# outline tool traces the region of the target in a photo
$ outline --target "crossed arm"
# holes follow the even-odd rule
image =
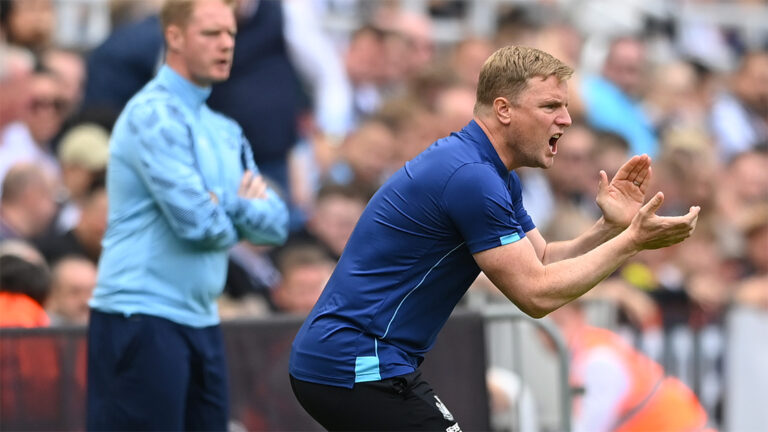
[[[699,211],[699,207],[692,207],[686,215],[673,217],[659,217],[655,213],[663,202],[663,194],[659,192],[643,206],[643,200],[651,174],[650,159],[646,155],[634,157],[625,163],[609,185],[606,174],[602,172],[597,201],[604,215],[590,230],[573,240],[548,244],[536,229],[530,231],[520,241],[475,253],[474,257],[479,266],[499,289],[524,312],[534,317],[541,317],[582,295],[612,273],[621,264],[641,250],[661,248],[680,242],[689,236],[695,227]]]

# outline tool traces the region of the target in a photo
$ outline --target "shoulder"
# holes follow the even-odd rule
[[[181,101],[174,95],[159,83],[151,82],[130,100],[126,106],[124,113],[132,123],[138,126],[151,129],[162,120],[177,123],[185,123],[189,121],[186,109]]]

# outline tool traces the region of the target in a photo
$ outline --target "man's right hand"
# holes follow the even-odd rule
[[[238,196],[247,199],[267,199],[267,184],[261,175],[254,175],[252,171],[246,170],[242,177],[240,186],[238,190]]]
[[[699,206],[693,206],[687,214],[681,216],[667,217],[658,216],[654,213],[659,209],[664,200],[663,192],[657,192],[655,196],[642,207],[634,218],[629,228],[638,250],[663,248],[683,241],[691,235],[695,228],[700,210]]]

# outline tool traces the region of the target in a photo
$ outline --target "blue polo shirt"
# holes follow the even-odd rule
[[[523,206],[519,179],[515,173],[507,170],[482,129],[473,120],[462,131],[437,141],[393,175],[372,198],[360,219],[333,274],[318,301],[295,338],[290,359],[290,373],[300,380],[350,388],[357,382],[374,381],[413,372],[433,345],[437,335],[458,302],[480,271],[471,254],[520,240],[535,227]]]

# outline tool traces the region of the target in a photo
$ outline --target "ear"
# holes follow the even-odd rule
[[[168,51],[176,52],[180,51],[183,45],[184,41],[184,37],[182,29],[176,25],[169,25],[166,29],[165,33],[165,37]]]
[[[508,99],[503,97],[496,97],[493,102],[493,110],[499,122],[505,125],[509,125],[511,121],[512,111],[511,113],[512,106]]]

